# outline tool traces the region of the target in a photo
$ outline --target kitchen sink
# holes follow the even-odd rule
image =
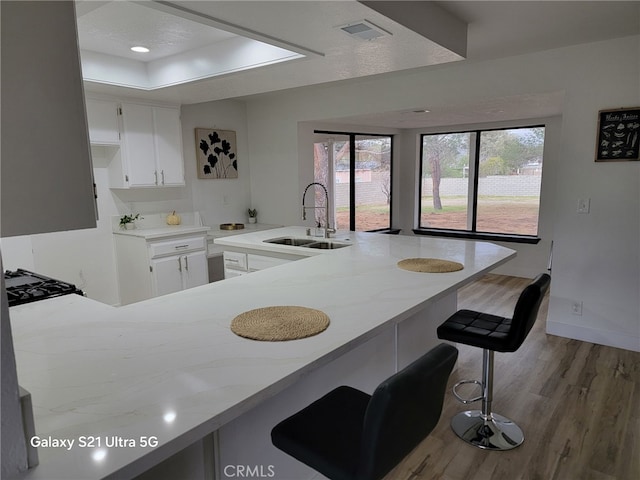
[[[305,239],[301,238],[287,237],[282,237],[266,240],[263,242],[276,244],[280,245],[297,246],[305,246],[312,243],[316,243],[316,240]]]
[[[318,240],[314,240],[306,238],[284,237],[277,238],[264,240],[265,243],[270,243],[280,245],[294,246],[317,249],[335,249],[350,246],[349,244],[337,243],[332,241]]]
[[[349,246],[350,245],[339,243],[337,243],[329,241],[319,241],[312,243],[311,243],[304,246],[308,248],[321,249],[335,249]]]

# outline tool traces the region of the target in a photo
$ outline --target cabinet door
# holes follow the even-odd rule
[[[155,148],[153,136],[153,112],[150,106],[122,103],[122,110],[124,163],[126,162],[125,174],[128,178],[129,187],[140,186],[156,186],[158,182],[158,174],[155,162]]]
[[[184,287],[185,289],[207,284],[208,282],[208,267],[206,255],[204,251],[200,251],[186,254],[182,257],[183,261],[182,273],[184,282]]]
[[[91,144],[108,145],[119,145],[120,141],[120,137],[118,125],[118,105],[116,102],[86,98],[87,121],[89,129],[89,136]]]
[[[171,186],[185,185],[182,149],[182,136],[180,120],[180,112],[178,108],[160,107],[153,107],[155,148],[158,174],[158,185]]]
[[[2,99],[1,106],[2,126],[1,145],[2,163],[0,212],[2,237],[91,228],[96,228],[96,204],[94,199],[93,174],[90,153],[73,2],[15,2],[1,1],[1,41]]]
[[[153,296],[159,296],[183,290],[183,281],[182,274],[184,269],[182,256],[173,256],[151,260],[152,273]]]

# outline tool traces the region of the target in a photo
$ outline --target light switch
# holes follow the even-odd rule
[[[590,200],[591,199],[588,198],[584,199],[580,199],[578,200],[577,213],[582,214],[588,214],[590,211]]]

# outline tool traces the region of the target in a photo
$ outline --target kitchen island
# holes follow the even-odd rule
[[[46,301],[10,309],[19,381],[32,394],[37,436],[45,439],[74,441],[73,447],[39,447],[40,465],[18,478],[50,479],[132,478],[180,452],[214,436],[212,458],[203,461],[215,460],[214,472],[222,479],[238,475],[238,468],[275,475],[271,478],[308,478],[311,472],[271,447],[267,433],[276,422],[341,382],[368,390],[435,344],[435,326],[456,308],[456,290],[515,256],[515,251],[485,242],[347,232],[337,235],[338,240],[352,243],[349,247],[319,252],[310,257],[258,272],[113,309],[98,308],[94,314],[86,303],[61,307],[61,298],[53,306]],[[316,336],[287,342],[259,342],[236,336],[229,328],[232,318],[250,309],[275,305],[297,305],[320,309],[331,318],[329,328]],[[236,242],[236,247],[280,251],[292,247],[267,245],[264,239],[306,235],[303,227],[288,227],[230,237],[224,242]],[[464,270],[439,274],[416,273],[398,269],[395,263],[409,257],[435,257],[463,263]],[[201,478],[210,478],[211,467],[202,467]]]

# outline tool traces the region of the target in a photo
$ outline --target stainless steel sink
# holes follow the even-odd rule
[[[337,242],[321,240],[315,240],[306,238],[284,237],[277,238],[264,240],[265,243],[270,243],[280,245],[294,246],[317,249],[335,249],[350,246],[349,244],[337,243]]]
[[[346,244],[337,243],[329,241],[319,241],[317,242],[316,242],[305,245],[305,247],[309,248],[320,249],[335,249],[350,246]]]
[[[316,240],[304,239],[303,238],[285,237],[273,238],[275,239],[264,240],[263,242],[276,244],[280,245],[297,246],[305,246],[312,243],[316,243]]]

